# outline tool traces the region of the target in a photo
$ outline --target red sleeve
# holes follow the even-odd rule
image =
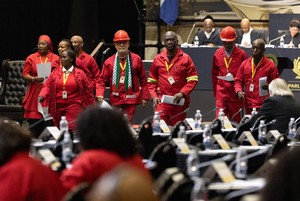
[[[196,86],[198,82],[198,76],[196,68],[191,58],[188,55],[187,60],[188,60],[187,65],[187,77],[186,75],[187,82],[180,91],[186,95],[187,96],[191,93]]]
[[[147,83],[146,75],[144,66],[141,59],[139,57],[139,69],[138,76],[140,84],[142,91],[141,89],[142,99],[145,100],[149,100],[149,93]]]

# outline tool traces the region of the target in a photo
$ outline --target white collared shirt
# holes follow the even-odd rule
[[[210,33],[209,33],[205,31],[204,32],[208,40],[209,37],[210,39],[211,34],[214,32],[215,28],[214,27]]]
[[[69,74],[74,70],[74,66],[72,64],[72,67],[67,70],[66,71],[65,67],[62,67],[62,72],[68,74]]]
[[[242,38],[241,45],[244,46],[251,46],[252,43],[250,42],[252,42],[251,39],[250,35],[251,37],[251,33],[253,29],[254,28],[250,28],[249,32],[248,33],[244,33]],[[245,45],[246,44],[248,45]]]

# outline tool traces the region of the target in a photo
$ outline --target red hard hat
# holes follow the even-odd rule
[[[115,33],[113,41],[115,42],[118,41],[128,41],[130,40],[129,36],[127,32],[123,30],[120,30]]]
[[[236,38],[236,32],[234,28],[230,26],[226,26],[228,27],[223,28],[220,34],[220,36],[221,40],[227,42],[231,42],[235,40]]]

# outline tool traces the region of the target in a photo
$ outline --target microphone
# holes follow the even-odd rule
[[[109,47],[105,49],[102,53],[104,55],[108,54],[106,53],[111,49]]]
[[[170,118],[167,122],[167,125],[169,125],[170,121],[176,117],[182,114],[187,112],[190,108],[188,108],[183,111],[179,113],[178,113]]]
[[[153,118],[154,114],[150,116],[141,121],[141,124],[143,124]],[[165,111],[163,110],[158,111],[159,115],[160,114]]]
[[[231,117],[230,122],[232,122],[235,116],[240,113],[242,112],[243,108],[241,108]]]
[[[269,122],[264,125],[267,126],[268,126],[276,123],[277,119],[274,119]],[[255,127],[250,128],[250,131],[253,132],[259,129],[259,126],[257,127],[253,128]],[[254,124],[254,126],[255,126],[255,125]]]
[[[269,41],[268,45],[272,45],[270,44],[275,41],[281,39],[279,38],[283,38],[287,35],[285,34],[282,35],[273,39]]]
[[[269,146],[260,146],[260,149],[257,151],[247,155],[245,155],[241,157],[240,157],[237,155],[236,159],[232,161],[229,165],[229,168],[232,169],[235,164],[239,161],[243,161],[254,157],[267,152],[268,150],[269,152]],[[239,149],[242,149],[242,147],[239,147]]]
[[[203,168],[209,166],[216,162],[223,161],[229,161],[233,159],[234,158],[234,154],[229,154],[227,155],[226,155],[222,157],[214,159],[209,161],[201,162],[201,163],[196,165],[196,168],[200,168],[198,169]]]
[[[221,108],[218,107],[216,107],[211,110],[202,115],[202,120],[203,118],[204,117],[213,112]]]
[[[189,44],[189,41],[191,34],[193,31],[195,27],[195,23],[194,23],[190,32],[187,38],[187,39],[186,43]]]

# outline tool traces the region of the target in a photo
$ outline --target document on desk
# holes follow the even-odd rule
[[[268,95],[268,90],[263,89],[264,85],[265,87],[267,83],[267,77],[266,76],[264,77],[259,78],[259,92],[260,96],[264,96]]]
[[[179,105],[182,106],[184,104],[185,100],[183,97],[178,104],[175,104],[174,101],[174,96],[164,95],[163,94],[161,101],[163,103],[175,105]]]
[[[234,79],[232,75],[233,74],[228,74],[225,76],[217,76],[218,79],[221,79],[227,81],[234,81]]]
[[[51,62],[46,62],[48,63],[38,64],[37,65],[37,73],[38,77],[43,77],[45,79],[50,75],[51,71]]]

